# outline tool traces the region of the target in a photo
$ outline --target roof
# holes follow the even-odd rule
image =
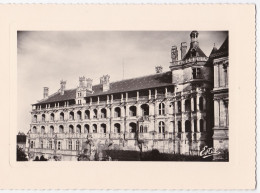
[[[210,55],[210,57],[215,58],[223,57],[228,56],[229,52],[228,37],[227,37],[219,49],[215,52]]]
[[[196,51],[196,56],[199,57],[207,57],[203,51],[201,50],[199,46],[198,46],[194,48]],[[184,57],[183,60],[184,60],[188,59],[192,57],[192,54],[191,53],[193,48],[191,46],[188,51]]]
[[[102,84],[95,85],[92,87],[93,93],[87,93],[87,97],[92,96],[96,96],[109,94],[126,92],[151,88],[173,85],[172,82],[172,76],[171,71],[167,71],[169,72],[159,73],[155,74],[141,77],[124,80],[110,83],[110,88],[108,91],[104,92],[102,90]],[[44,99],[37,103],[35,104],[42,104],[61,101],[65,101],[72,100],[76,98],[76,87],[75,89],[65,90],[63,95],[62,96],[59,92],[53,93],[55,94],[51,95],[46,99]]]

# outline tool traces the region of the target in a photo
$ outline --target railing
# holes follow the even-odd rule
[[[171,62],[171,66],[180,65],[182,65],[188,63],[200,61],[205,62],[209,59],[206,57],[194,57],[184,60],[175,61]]]

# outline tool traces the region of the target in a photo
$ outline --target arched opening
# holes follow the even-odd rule
[[[74,129],[73,125],[70,125],[69,128],[69,133],[74,133]]]
[[[54,133],[54,126],[51,125],[50,128],[50,133]]]
[[[191,124],[189,120],[186,120],[185,123],[185,132],[191,132]]]
[[[102,108],[101,111],[101,118],[106,118],[107,116],[107,112],[105,108]]]
[[[91,111],[87,110],[85,112],[85,119],[90,119],[90,112]]]
[[[55,117],[54,113],[51,113],[50,118],[51,121],[54,121]]]
[[[97,125],[95,124],[93,124],[92,129],[93,129],[93,133],[97,133]]]
[[[60,114],[60,120],[63,121],[64,121],[64,113],[62,111]]]
[[[77,118],[78,120],[82,120],[82,112],[81,111],[77,111]]]
[[[182,126],[181,121],[178,121],[178,132],[182,132]]]
[[[140,128],[139,132],[142,133],[144,132],[143,125],[141,125]]]
[[[130,117],[135,116],[136,116],[136,106],[130,106],[129,109],[129,116],[132,116]]]
[[[93,118],[97,118],[98,114],[97,109],[94,109],[93,112]]]
[[[84,133],[89,133],[89,126],[90,125],[86,124],[84,126]]]
[[[45,114],[42,114],[42,121],[45,122],[45,118],[46,118]]]
[[[199,109],[200,111],[204,110],[203,107],[203,97],[200,97],[199,100]]]
[[[69,118],[70,120],[74,120],[74,112],[71,111],[69,114]]]
[[[177,103],[178,113],[181,113],[182,109],[181,108],[181,101],[178,101]]]
[[[146,124],[144,127],[144,133],[147,133],[148,129],[148,126]]]
[[[33,128],[33,133],[37,133],[37,129],[35,125]]]
[[[41,133],[45,133],[45,127],[43,125],[41,128]]]
[[[63,125],[60,125],[59,128],[59,133],[64,133],[64,129]]]
[[[129,125],[129,132],[132,133],[136,133],[136,123],[131,122]]]
[[[102,133],[106,133],[106,124],[101,124],[101,131]]]
[[[118,107],[117,106],[114,110],[114,117],[121,117],[121,109]]]
[[[147,104],[143,104],[142,106],[141,104],[142,116],[148,116],[149,114],[149,105]]]
[[[204,123],[203,119],[200,119],[200,132],[203,132],[204,128]]]
[[[81,133],[81,125],[77,125],[76,131],[77,133]]]
[[[115,133],[120,133],[121,131],[121,127],[119,123],[115,123],[114,126]]]
[[[37,115],[34,115],[33,118],[33,122],[37,122]]]
[[[164,115],[165,113],[165,104],[164,103],[160,103],[159,106],[159,115]]]
[[[159,124],[159,133],[165,133],[165,123],[162,121],[160,121]]]
[[[191,103],[190,99],[186,99],[188,100],[185,100],[185,111],[187,112],[191,111]]]
[[[30,148],[34,148],[34,142],[32,140],[30,143]]]

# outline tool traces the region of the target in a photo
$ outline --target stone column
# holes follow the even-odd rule
[[[107,116],[107,118],[110,118],[111,117],[111,113],[109,108],[106,108]]]
[[[218,127],[219,125],[219,101],[218,100],[214,100],[214,120],[215,124],[214,122],[215,127]]]
[[[194,110],[194,97],[191,97],[191,112],[195,111]]]
[[[215,65],[214,68],[214,86],[215,88],[219,87],[219,76],[218,65]]]
[[[128,100],[128,93],[126,92],[125,102],[129,101]]]
[[[139,91],[137,91],[137,99],[135,100],[139,101]]]
[[[207,107],[206,109],[207,106],[207,102],[205,97],[203,97],[203,110],[206,111]]]
[[[129,117],[129,105],[126,105],[126,115],[124,116]]]
[[[124,118],[125,116],[125,110],[123,105],[121,108],[120,106],[121,113],[121,117]]]
[[[151,97],[151,90],[149,88],[149,94],[148,98],[150,101]]]
[[[167,88],[168,87],[165,87],[165,97],[166,99],[168,95]]]
[[[185,100],[182,96],[181,103],[181,109],[182,107],[181,112],[185,112]]]
[[[200,103],[199,105],[199,99],[201,95],[199,94],[197,94],[196,98],[197,102],[196,100],[197,109],[197,113],[200,109],[199,107]]]

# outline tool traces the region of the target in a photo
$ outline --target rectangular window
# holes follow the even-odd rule
[[[193,79],[201,79],[201,69],[199,68],[194,68],[193,67],[192,72]]]

